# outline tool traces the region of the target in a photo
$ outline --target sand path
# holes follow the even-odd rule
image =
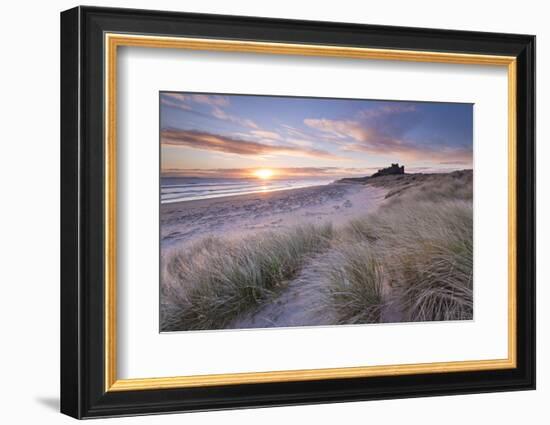
[[[334,325],[336,321],[336,314],[327,307],[327,303],[323,303],[324,292],[327,286],[322,280],[315,265],[322,264],[324,253],[319,255],[306,264],[298,276],[288,283],[287,287],[275,299],[264,304],[255,310],[231,322],[226,328],[231,329],[243,329],[260,328]],[[402,321],[402,313],[394,303],[387,303],[381,314],[380,323],[393,323]],[[383,295],[387,302],[391,300],[391,287],[386,283],[383,289]]]
[[[303,268],[298,277],[289,282],[287,286],[278,297],[230,323],[226,328],[233,329],[309,326],[334,324],[333,314],[322,304],[323,291],[324,287],[320,279],[316,277],[317,271],[311,262]],[[322,254],[315,259],[322,262]]]

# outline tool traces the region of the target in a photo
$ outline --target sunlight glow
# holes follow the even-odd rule
[[[254,176],[260,179],[265,180],[270,179],[273,175],[274,174],[273,170],[269,169],[259,169],[254,171]]]

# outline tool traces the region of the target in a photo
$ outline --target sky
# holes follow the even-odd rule
[[[268,170],[272,178],[289,178],[365,176],[396,162],[405,166],[405,172],[442,172],[472,168],[473,104],[290,97],[239,95],[200,94],[180,92],[160,92],[160,131],[162,175],[226,178],[238,178],[254,176],[260,170]]]

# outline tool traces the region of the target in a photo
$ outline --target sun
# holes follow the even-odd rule
[[[273,175],[274,174],[273,170],[269,169],[259,169],[254,171],[254,176],[260,179],[265,180],[270,179]]]

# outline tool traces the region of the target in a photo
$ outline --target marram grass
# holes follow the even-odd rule
[[[262,233],[239,241],[230,241],[219,238],[210,237],[196,243],[188,249],[173,255],[168,260],[166,275],[163,280],[161,330],[166,331],[174,330],[217,329],[222,328],[240,314],[258,305],[277,294],[287,281],[295,276],[307,258],[325,249],[329,246],[333,231],[330,225],[317,226],[307,225],[295,227],[287,231]]]
[[[369,323],[381,321],[380,311],[389,310],[398,315],[400,321],[460,320],[473,318],[473,303],[472,270],[473,266],[472,225],[472,207],[469,201],[456,201],[433,202],[425,201],[410,201],[401,203],[399,208],[388,207],[362,219],[354,220],[340,232],[342,236],[333,249],[335,255],[326,256],[322,268],[330,297],[326,300],[326,308],[332,308],[339,313],[339,323]]]

